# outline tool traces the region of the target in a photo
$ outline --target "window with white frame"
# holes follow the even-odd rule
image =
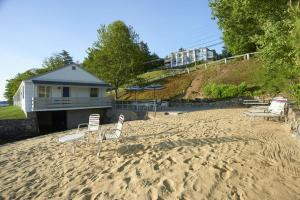
[[[51,86],[38,86],[38,97],[43,97],[47,98],[51,96],[50,92],[51,94]]]
[[[99,88],[91,88],[90,91],[90,97],[98,97],[99,95]]]

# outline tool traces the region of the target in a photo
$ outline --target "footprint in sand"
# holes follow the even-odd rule
[[[150,200],[157,200],[158,198],[158,193],[157,189],[152,187],[153,188],[150,188],[147,194],[147,199]]]
[[[165,191],[171,193],[176,191],[173,181],[169,180],[170,179],[165,179],[163,182],[162,188],[161,186],[162,191]]]

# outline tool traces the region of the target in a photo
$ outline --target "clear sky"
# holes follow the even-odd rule
[[[96,31],[101,24],[108,24],[116,20],[123,20],[127,25],[132,25],[134,29],[139,35],[141,40],[147,42],[151,51],[156,53],[162,57],[173,51],[177,51],[180,47],[187,48],[191,48],[209,45],[218,42],[221,36],[221,32],[218,29],[216,22],[211,19],[211,11],[208,5],[208,0],[190,0],[186,1],[178,0],[96,0],[30,0],[23,1],[17,0],[0,0],[0,100],[4,100],[3,94],[6,80],[11,78],[18,73],[34,67],[40,67],[43,60],[47,57],[64,49],[68,51],[73,57],[74,61],[82,62],[86,54],[87,47],[90,47],[97,37]],[[222,45],[211,47],[219,51],[222,47]]]

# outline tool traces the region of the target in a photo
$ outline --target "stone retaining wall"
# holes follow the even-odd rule
[[[0,120],[0,144],[4,144],[3,143],[15,141],[32,137],[37,136],[39,135],[39,131],[36,119],[32,118],[28,119],[16,119]]]
[[[231,107],[240,107],[244,106],[243,103],[244,99],[242,98],[235,98],[231,99],[199,99],[196,101],[180,101],[170,102],[169,105],[171,107],[192,107],[203,106],[220,108]]]
[[[148,117],[148,111],[139,111],[129,110],[115,109],[111,109],[106,112],[106,118],[110,119],[110,122],[108,123],[114,123],[118,121],[118,118],[120,114],[123,114],[125,117],[125,121],[142,120],[147,119]]]

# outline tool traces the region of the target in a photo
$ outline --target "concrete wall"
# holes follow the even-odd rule
[[[141,120],[148,119],[148,111],[133,111],[129,110],[115,109],[108,109],[106,113],[106,118],[111,120],[108,122],[110,123],[114,123],[118,121],[118,118],[120,114],[123,114],[125,118],[125,121]]]
[[[39,135],[39,132],[37,124],[36,119],[32,118],[30,119],[18,119],[4,120],[0,120],[0,144],[6,143],[7,142],[11,142],[19,140],[37,136]]]
[[[106,123],[109,121],[106,116],[106,110],[108,109],[102,109],[98,108],[100,109],[89,109],[71,110],[67,110],[67,129],[70,129],[77,128],[78,124],[83,123],[88,123],[89,119],[89,115],[94,114],[100,114],[101,119],[100,120],[100,124]]]

